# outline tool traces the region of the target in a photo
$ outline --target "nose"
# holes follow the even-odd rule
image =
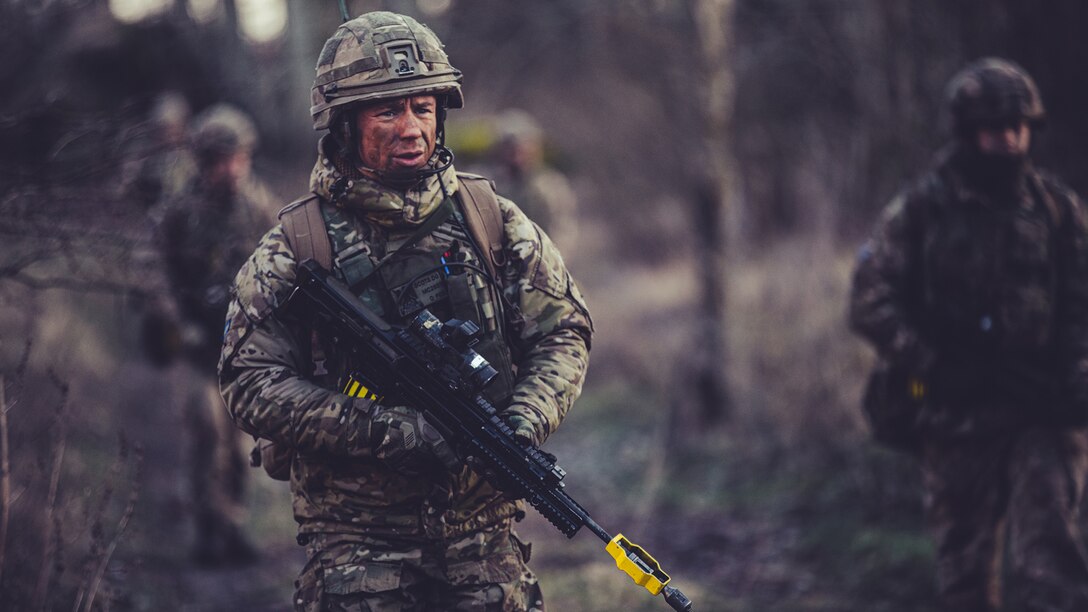
[[[407,140],[420,138],[422,135],[422,119],[410,110],[402,114],[398,123],[398,133],[401,138]]]

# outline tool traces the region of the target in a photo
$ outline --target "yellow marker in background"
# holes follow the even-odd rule
[[[914,377],[911,377],[908,382],[909,386],[910,395],[913,400],[919,400],[924,399],[926,392],[925,383],[919,379]]]

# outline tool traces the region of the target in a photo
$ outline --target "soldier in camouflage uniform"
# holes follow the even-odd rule
[[[591,323],[584,301],[549,238],[510,200],[497,198],[500,237],[489,246],[476,244],[466,220],[466,192],[488,184],[485,179],[455,172],[442,137],[446,109],[462,107],[461,73],[452,67],[436,35],[411,17],[374,11],[344,23],[327,42],[318,60],[312,111],[316,130],[325,130],[310,185],[313,193],[292,206],[317,206],[325,231],[317,238],[332,245],[332,272],[392,324],[403,324],[424,306],[443,319],[451,317],[476,321],[484,333],[477,348],[501,374],[486,390],[524,444],[540,444],[554,431],[580,392],[587,368]],[[236,278],[220,365],[220,383],[230,414],[239,427],[272,443],[287,459],[300,541],[309,558],[297,581],[295,603],[297,610],[544,610],[542,594],[527,564],[530,548],[512,531],[512,522],[524,514],[522,503],[511,500],[456,458],[420,412],[379,389],[363,398],[340,393],[350,375],[366,378],[366,363],[355,363],[317,323],[279,308],[292,290],[305,237],[280,225],[267,234]],[[486,273],[485,257],[495,264],[497,279]],[[289,206],[281,220],[295,213]]]
[[[568,248],[576,239],[576,201],[574,193],[566,177],[546,164],[544,157],[544,135],[541,127],[531,115],[521,109],[510,109],[501,114],[496,121],[498,136],[492,153],[496,164],[493,176],[503,193],[518,204],[533,220],[560,244]]]
[[[912,440],[923,469],[927,521],[936,544],[939,592],[946,609],[958,612],[1001,609],[1052,611],[1088,610],[1088,562],[1077,519],[1088,462],[1088,210],[1070,189],[1033,167],[1027,155],[1033,131],[1045,118],[1037,86],[1021,68],[1003,59],[983,59],[966,67],[952,79],[947,90],[955,136],[928,173],[892,200],[873,237],[859,253],[851,297],[851,326],[875,346],[881,359],[902,376],[889,378],[908,382],[889,393],[912,397],[913,411],[894,436]]]
[[[189,438],[188,465],[195,525],[195,561],[207,565],[247,562],[255,555],[241,528],[248,463],[242,447],[244,437],[227,418],[217,386],[215,372],[233,277],[274,220],[274,203],[267,189],[250,172],[251,155],[256,143],[256,131],[251,121],[240,111],[224,104],[208,109],[194,120],[190,136],[199,171],[180,193],[155,212],[161,249],[171,294],[170,308],[177,323],[177,348],[186,361],[174,370],[174,390],[183,407]]]
[[[136,133],[131,145],[132,157],[126,161],[122,182],[124,195],[144,211],[149,211],[161,203],[176,198],[193,179],[197,172],[196,163],[187,136],[190,114],[188,102],[178,92],[163,92],[155,99],[147,120]]]

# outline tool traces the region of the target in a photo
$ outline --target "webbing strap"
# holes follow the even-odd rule
[[[481,250],[485,264],[493,279],[498,279],[498,270],[506,264],[505,252],[502,245],[504,233],[503,218],[493,189],[486,179],[463,176],[460,182],[462,207],[468,231]],[[314,258],[324,269],[331,270],[333,263],[332,247],[326,229],[326,224],[321,212],[317,194],[312,193],[286,206],[279,214],[284,226],[286,237],[299,262]],[[447,199],[419,228],[408,240],[398,248],[398,252],[413,245],[444,222],[452,212],[452,207]],[[386,261],[393,257],[387,256],[375,267],[375,271]]]
[[[311,194],[287,206],[280,213],[280,218],[283,224],[286,238],[299,263],[311,258],[328,271],[332,269],[332,248],[326,230],[326,225],[321,213],[318,194]]]
[[[464,194],[462,201],[467,227],[477,245],[487,253],[483,253],[486,266],[493,279],[498,279],[498,272],[506,263],[502,242],[504,234],[502,214],[498,204],[494,190],[490,187],[490,183],[483,179],[468,179],[460,176],[460,192]]]

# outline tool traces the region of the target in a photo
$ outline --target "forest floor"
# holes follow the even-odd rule
[[[558,437],[549,447],[568,471],[569,491],[612,533],[621,532],[652,554],[702,612],[878,611],[899,612],[934,609],[932,552],[918,518],[919,496],[899,499],[903,507],[881,516],[877,507],[895,502],[889,497],[912,491],[910,466],[885,453],[870,449],[866,459],[885,466],[883,472],[825,465],[804,467],[798,458],[746,457],[729,442],[703,443],[669,463],[667,481],[650,502],[641,484],[654,459],[644,454],[646,441],[629,432],[651,416],[629,413],[633,395],[605,390],[589,394],[584,402],[595,407],[569,416],[569,430],[597,432],[604,444],[579,436]],[[130,564],[120,608],[193,611],[290,610],[291,583],[304,560],[289,520],[289,496],[284,488],[255,472],[249,531],[261,549],[260,560],[250,567],[204,569],[178,554],[160,555],[147,546],[130,547],[120,565]],[[516,529],[534,546],[531,565],[540,578],[549,609],[588,612],[668,610],[618,570],[598,540],[585,530],[569,541],[532,512]],[[617,451],[611,442],[625,437],[634,448]]]
[[[548,445],[569,472],[569,490],[609,531],[622,533],[654,555],[701,612],[877,611],[902,612],[933,609],[932,553],[917,516],[920,497],[899,499],[904,507],[882,516],[877,507],[894,503],[889,495],[900,495],[913,476],[898,458],[870,448],[867,460],[884,465],[884,472],[826,465],[804,467],[798,458],[746,457],[729,442],[700,443],[698,450],[689,449],[667,465],[668,477],[651,502],[639,481],[654,469],[644,439],[630,433],[653,415],[630,413],[632,394],[600,389],[583,400],[595,408],[573,413],[566,425],[571,431],[596,432],[603,443],[572,435]],[[118,609],[208,611],[290,611],[292,581],[305,559],[294,541],[287,489],[255,472],[249,531],[262,552],[256,564],[233,568],[202,568],[186,558],[184,544],[167,555],[136,532],[118,566],[128,566]],[[584,530],[569,541],[532,512],[516,529],[534,546],[531,565],[540,578],[550,610],[648,612],[669,609],[621,574],[596,538]],[[612,442],[626,437],[631,447],[617,451]]]

